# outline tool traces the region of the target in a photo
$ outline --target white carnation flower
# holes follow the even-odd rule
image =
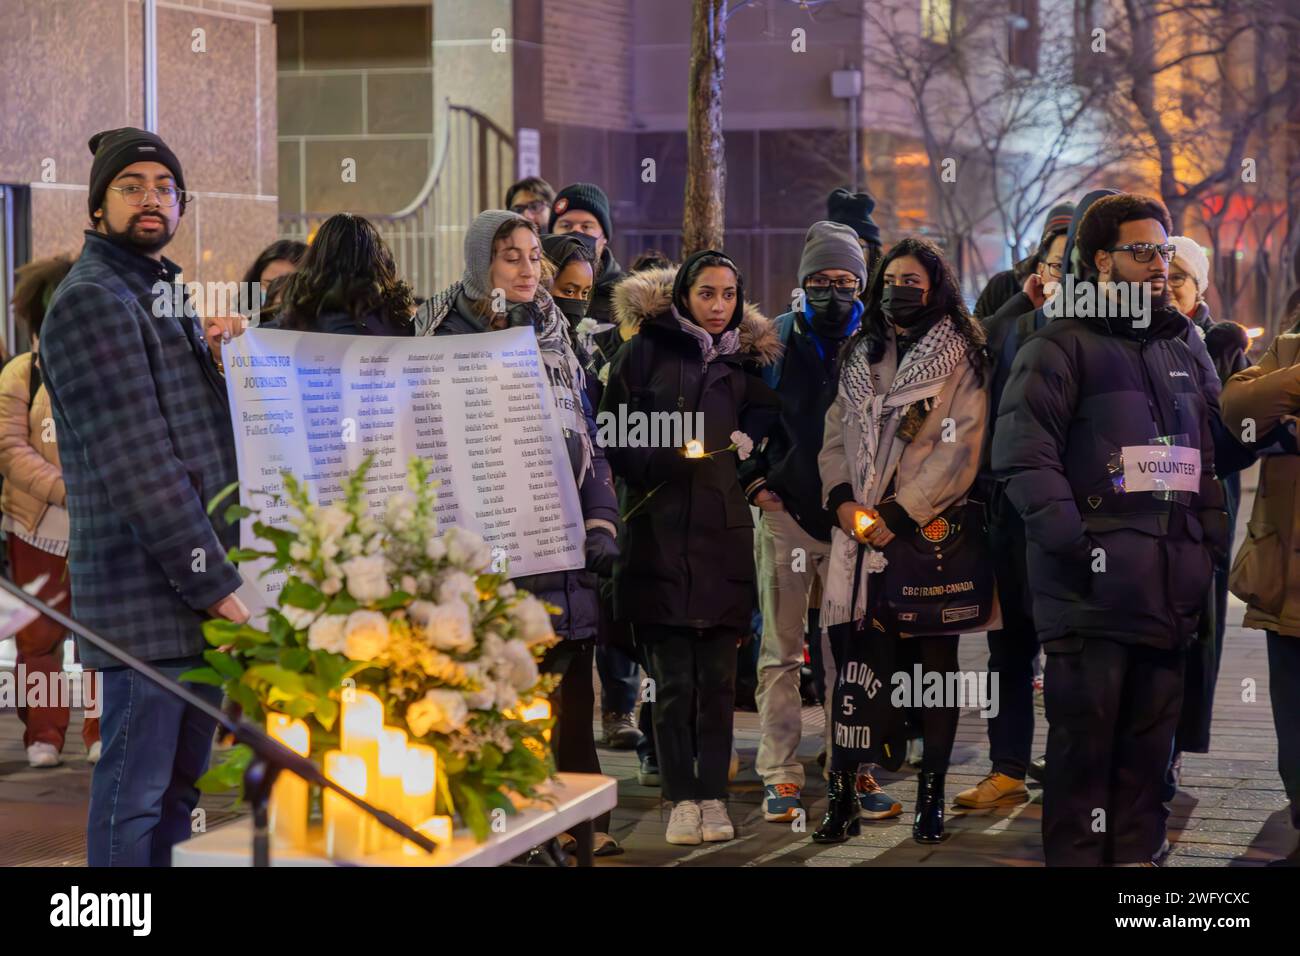
[[[319,617],[312,623],[308,631],[308,647],[313,650],[321,650],[340,654],[345,653],[347,644],[346,627],[348,620],[347,616],[326,614]]]
[[[552,636],[553,630],[550,616],[542,602],[529,594],[510,608],[510,615],[519,631],[521,639],[530,646]]]
[[[536,684],[540,676],[537,664],[527,645],[521,639],[513,639],[505,643],[500,654],[507,666],[503,675],[515,690],[520,691],[526,690]]]
[[[422,600],[412,602],[407,612],[413,627],[417,633],[435,649],[450,652],[463,653],[472,649],[476,643],[470,620],[469,608],[463,603],[436,604]]]
[[[451,603],[457,601],[467,601],[472,605],[476,604],[478,599],[477,587],[472,577],[462,571],[455,570],[447,572],[443,575],[439,584],[437,597],[440,603]]]
[[[382,555],[371,555],[363,557],[354,557],[343,563],[342,567],[346,576],[348,591],[358,602],[367,603],[384,599],[392,593],[387,577],[386,561]]]
[[[346,629],[345,653],[349,659],[367,661],[375,659],[386,649],[389,639],[388,619],[380,612],[364,610],[359,610],[351,613],[346,620]]]
[[[732,444],[736,445],[737,456],[740,461],[744,461],[751,455],[753,448],[753,440],[745,433],[741,431],[734,431],[729,436]]]
[[[481,572],[487,569],[492,557],[490,546],[476,533],[457,527],[451,527],[444,536],[447,550],[447,556],[451,563],[471,572]]]
[[[352,520],[351,514],[340,504],[332,504],[323,508],[318,508],[315,517],[317,528],[322,542],[335,540],[342,537]]]

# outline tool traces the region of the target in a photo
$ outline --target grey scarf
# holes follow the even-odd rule
[[[700,348],[703,362],[706,366],[724,354],[734,354],[740,350],[739,327],[724,332],[715,340],[713,335],[692,320],[682,316],[675,306],[670,306],[672,314],[681,328],[695,339]]]

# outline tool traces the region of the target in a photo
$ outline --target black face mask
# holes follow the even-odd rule
[[[587,316],[587,299],[554,297],[554,301],[558,309],[564,314],[571,325],[575,325]]]
[[[903,286],[889,284],[884,287],[881,300],[881,310],[889,321],[902,328],[910,327],[922,318],[928,307],[922,302],[923,292],[915,287]]]
[[[827,287],[827,288],[805,288],[805,295],[812,314],[810,323],[813,330],[819,337],[831,339],[843,338],[852,319],[857,300],[856,290]]]

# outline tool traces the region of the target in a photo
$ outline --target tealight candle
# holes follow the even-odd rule
[[[685,444],[685,457],[695,459],[706,457],[702,442],[697,439],[692,439]]]
[[[362,810],[332,790],[323,792],[323,808],[326,854],[331,858],[356,860],[365,855],[366,847],[367,817]],[[331,780],[362,799],[368,799],[366,765],[361,757],[336,751],[328,751],[325,755],[324,772]]]
[[[859,534],[865,533],[876,521],[866,511],[860,511],[856,513],[855,524],[856,529]]]
[[[401,816],[404,821],[410,823],[427,819],[433,815],[435,804],[435,792],[437,768],[437,751],[430,746],[419,744],[407,744],[402,771],[402,807]]]
[[[269,810],[269,825],[274,838],[294,847],[303,847],[307,844],[309,786],[306,780],[288,771],[280,771],[273,786]],[[310,755],[310,733],[307,724],[301,720],[294,720],[286,715],[270,712],[267,716],[267,734],[303,757]]]
[[[378,744],[378,775],[373,802],[378,808],[400,817],[403,812],[403,772],[406,761],[407,735],[398,728],[383,727],[380,732]],[[398,835],[372,819],[373,850],[396,849],[401,840]]]
[[[376,695],[368,691],[356,690],[354,699],[345,701],[342,705],[340,724],[340,748],[343,753],[361,758],[365,763],[367,778],[372,784],[377,784],[379,773],[379,738],[383,723],[383,704]]]

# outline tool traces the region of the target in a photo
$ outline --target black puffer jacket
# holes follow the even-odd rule
[[[740,632],[749,629],[755,601],[751,512],[737,477],[737,454],[725,452],[703,460],[686,460],[678,448],[626,447],[612,441],[605,450],[617,476],[624,480],[622,511],[627,516],[625,540],[615,570],[615,611],[619,620],[696,628],[728,627]],[[675,270],[663,269],[630,275],[615,290],[615,311],[621,324],[638,331],[615,356],[601,405],[601,414],[673,412],[702,413],[705,451],[727,449],[734,431],[743,431],[758,444],[776,419],[779,401],[756,374],[758,366],[774,361],[781,348],[771,322],[750,305],[740,322],[741,351],[703,365],[698,341],[682,330],[670,309]]]
[[[600,323],[606,323],[614,320],[613,313],[613,295],[616,287],[628,274],[624,273],[608,245],[602,252],[599,263],[599,273],[596,278],[587,311],[587,315]]]
[[[1042,642],[1075,635],[1169,648],[1180,648],[1193,638],[1211,576],[1211,549],[1224,547],[1227,529],[1220,483],[1215,479],[1213,430],[1218,426],[1218,383],[1200,338],[1175,308],[1155,309],[1148,329],[1136,330],[1124,319],[1056,319],[1028,340],[1017,353],[1001,403],[992,449],[994,472],[1007,480],[1007,496],[1024,520],[1028,542],[1027,560],[1035,623]],[[1151,492],[1119,493],[1114,472],[1124,446],[1146,445],[1157,436],[1184,434],[1201,455],[1200,491],[1179,502],[1161,500]]]

